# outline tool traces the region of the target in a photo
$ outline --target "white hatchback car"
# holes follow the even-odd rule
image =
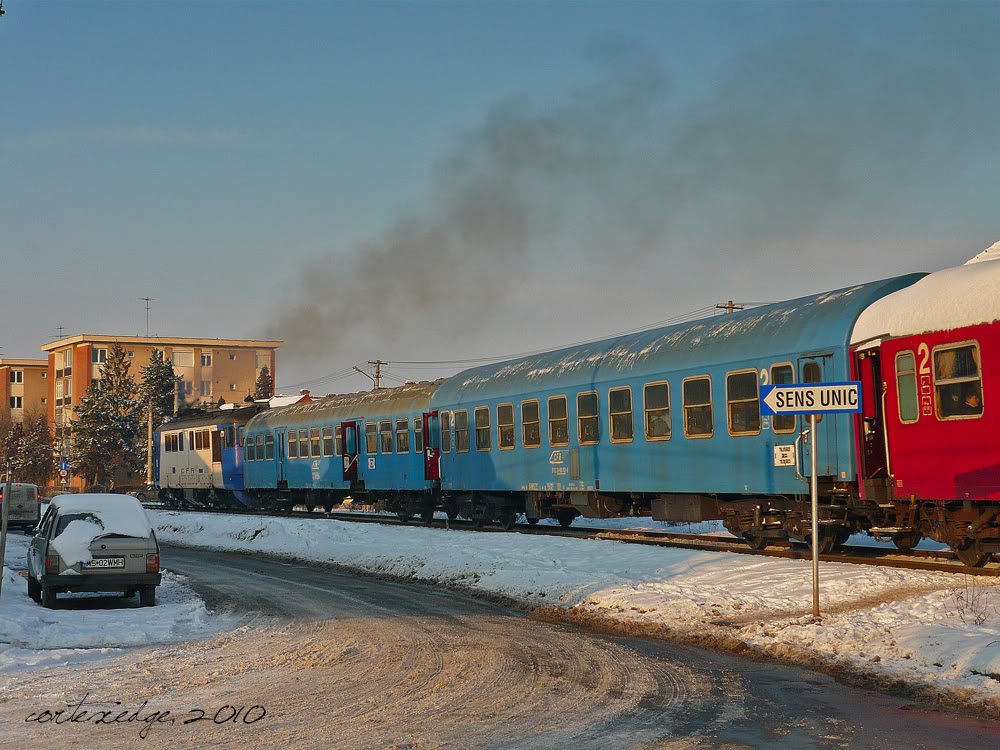
[[[139,592],[141,606],[155,605],[155,588],[161,581],[158,543],[145,511],[137,498],[116,494],[80,494],[55,496],[36,528],[28,550],[28,591],[30,596],[47,607],[54,606],[59,591],[84,592],[122,591],[127,598]]]

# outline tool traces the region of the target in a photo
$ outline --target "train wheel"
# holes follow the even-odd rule
[[[420,516],[423,522],[428,525],[433,525],[435,509],[433,505],[427,504],[422,507]]]
[[[540,519],[536,518],[533,518],[529,516],[526,516],[526,520],[528,525],[531,527],[537,526],[538,523]]]
[[[513,509],[503,509],[500,514],[500,523],[503,528],[507,530],[511,530],[515,527],[517,515]]]
[[[835,549],[838,538],[838,534],[821,528],[819,534],[819,544],[818,548],[819,554],[829,554]],[[812,541],[810,537],[809,542],[811,549]]]
[[[893,536],[892,541],[899,550],[905,551],[912,550],[922,540],[922,535],[918,532],[910,532],[912,533],[898,534]]]
[[[564,510],[559,512],[558,521],[562,528],[569,528],[572,524],[576,516],[576,512],[569,510]]]
[[[446,511],[447,515],[449,521],[455,521],[459,515],[458,507],[452,504],[448,504]]]
[[[473,516],[473,525],[477,528],[484,528],[488,520],[483,516]]]
[[[744,534],[743,538],[751,549],[758,550],[763,550],[769,545],[769,539],[765,537],[756,535],[749,532]]]
[[[397,512],[397,516],[400,523],[408,523],[412,518],[412,516],[405,512]]]
[[[952,548],[956,556],[965,566],[978,568],[982,567],[989,561],[991,554],[983,550],[981,541],[968,541],[961,545]]]

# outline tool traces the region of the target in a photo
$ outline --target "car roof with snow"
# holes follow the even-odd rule
[[[138,537],[149,537],[152,531],[151,524],[141,503],[135,498],[127,495],[106,493],[82,493],[73,495],[60,495],[52,499],[51,504],[62,514],[90,514],[99,520],[105,534],[119,534]]]

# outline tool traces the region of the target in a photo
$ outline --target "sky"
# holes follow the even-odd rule
[[[691,315],[714,314],[718,302],[772,302],[885,277],[958,265],[1000,239],[1000,67],[997,63],[1000,4],[993,2],[451,2],[69,1],[5,0],[0,25],[0,272],[0,357],[35,357],[58,333],[145,334],[147,296],[150,335],[283,339],[277,358],[278,391],[343,392],[371,387],[353,368],[380,358],[387,385],[451,374],[473,360],[556,348]]]

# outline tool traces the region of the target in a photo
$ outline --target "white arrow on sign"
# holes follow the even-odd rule
[[[818,383],[795,385],[774,385],[761,387],[761,412],[766,415],[793,414],[853,413],[861,411],[861,383],[857,381],[833,383]]]

